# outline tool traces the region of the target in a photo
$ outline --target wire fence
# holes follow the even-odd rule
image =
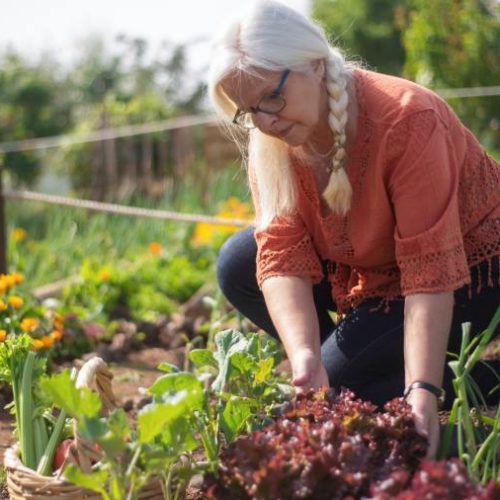
[[[29,191],[4,190],[2,180],[0,167],[0,272],[7,272],[7,258],[6,253],[7,243],[4,211],[5,199],[20,199],[60,205],[127,216],[144,217],[194,223],[201,222],[209,224],[238,226],[245,227],[251,224],[248,220],[230,219],[199,214],[188,214],[171,211],[151,209],[72,198]],[[51,137],[39,138],[5,142],[0,143],[0,153],[11,153],[42,150],[77,144],[89,143],[147,134],[200,125],[209,125],[217,123],[217,118],[213,115],[202,115],[200,116],[187,116],[149,123],[102,129],[82,134],[67,134]],[[447,89],[438,89],[434,91],[445,99],[456,98],[466,98],[492,96],[500,96],[500,85],[496,86]]]
[[[4,142],[0,142],[0,153],[24,152],[54,148],[58,147],[102,141],[166,131],[170,130],[199,125],[216,124],[217,120],[216,115],[198,115],[186,116],[148,123],[107,128],[80,134],[66,134],[52,137],[38,138]],[[435,89],[437,94],[446,99],[500,96],[500,86],[491,86],[445,89]]]
[[[25,152],[79,144],[89,143],[160,132],[192,126],[216,123],[216,117],[212,115],[205,115],[195,116],[186,116],[155,122],[102,129],[87,133],[77,134],[67,134],[51,137],[29,139],[14,141],[0,143],[0,153]]]
[[[237,226],[246,227],[252,224],[250,220],[224,218],[215,216],[182,213],[171,211],[128,206],[124,205],[100,202],[82,199],[72,198],[29,191],[22,191],[6,190],[4,193],[5,198],[27,200],[59,205],[85,209],[89,210],[128,216],[143,217],[181,222],[200,223],[219,225]]]

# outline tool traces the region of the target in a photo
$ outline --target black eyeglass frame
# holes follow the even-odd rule
[[[283,73],[279,83],[276,89],[270,93],[263,96],[260,100],[256,107],[249,107],[248,111],[243,111],[238,108],[233,118],[232,123],[245,128],[249,128],[239,123],[238,119],[242,116],[249,113],[255,114],[261,112],[267,114],[276,114],[282,111],[285,107],[287,103],[285,99],[281,93],[291,70],[285,69]],[[271,112],[260,108],[260,103],[266,98],[280,96],[283,101],[283,105],[277,110]]]

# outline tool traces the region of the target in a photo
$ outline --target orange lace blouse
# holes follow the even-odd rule
[[[349,152],[349,162],[345,168],[353,189],[351,209],[345,217],[330,213],[324,217],[321,212],[321,198],[312,169],[296,158],[291,159],[298,200],[296,214],[275,219],[268,228],[255,232],[258,247],[257,262],[257,277],[259,284],[271,276],[308,276],[314,284],[324,277],[324,261],[333,263],[326,266],[334,300],[340,312],[344,312],[372,296],[388,300],[415,293],[451,291],[470,283],[470,267],[500,254],[500,167],[482,148],[473,135],[464,127],[451,109],[440,97],[420,86],[406,80],[365,70],[355,70],[355,83],[358,106],[358,119],[355,143]],[[257,215],[259,199],[251,164],[249,178]]]

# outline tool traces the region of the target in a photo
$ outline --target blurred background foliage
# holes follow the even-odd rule
[[[500,85],[500,2],[493,0],[313,0],[312,5],[312,14],[323,26],[333,42],[338,44],[350,59],[360,61],[371,69],[408,78],[433,89],[456,88]],[[450,103],[467,126],[477,134],[483,145],[498,156],[500,149],[500,96],[450,99]]]
[[[0,48],[0,142],[70,133],[75,133],[110,127],[147,122],[209,110],[205,98],[206,84],[200,77],[189,75],[186,46],[165,42],[157,57],[149,57],[147,40],[122,35],[118,38],[116,48],[112,50],[97,37],[90,38],[82,45],[80,58],[68,66],[62,66],[55,55],[49,55],[36,62],[27,59],[12,49]],[[312,0],[311,15],[322,23],[332,40],[341,46],[350,58],[360,61],[369,68],[409,78],[434,89],[499,85],[500,51],[500,3],[495,0]],[[14,186],[34,186],[41,172],[40,166],[49,163],[59,172],[71,177],[71,187],[82,195],[89,186],[95,173],[89,168],[97,150],[85,145],[76,145],[55,151],[7,153],[1,159]],[[500,150],[499,118],[500,114],[500,96],[475,98],[451,99],[450,103],[466,124],[494,154]],[[118,152],[117,161],[125,162],[123,153]],[[194,141],[203,141],[202,137],[194,135]],[[128,146],[138,149],[137,143]]]

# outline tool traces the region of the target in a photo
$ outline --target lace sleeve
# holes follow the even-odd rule
[[[393,205],[396,222],[395,233],[396,259],[401,272],[401,288],[404,295],[416,293],[430,293],[454,290],[471,281],[461,231],[458,197],[459,172],[464,150],[463,138],[457,137],[452,139],[445,124],[433,110],[425,110],[412,115],[394,127],[391,136],[390,149],[392,156],[388,170],[388,189]]]
[[[298,213],[290,216],[276,218],[267,228],[254,231],[258,249],[257,254],[257,280],[260,287],[265,279],[276,276],[290,276],[309,277],[312,283],[319,283],[323,276],[321,264],[308,233]],[[258,222],[260,214],[258,189],[254,173],[250,164],[248,169],[249,182]]]

